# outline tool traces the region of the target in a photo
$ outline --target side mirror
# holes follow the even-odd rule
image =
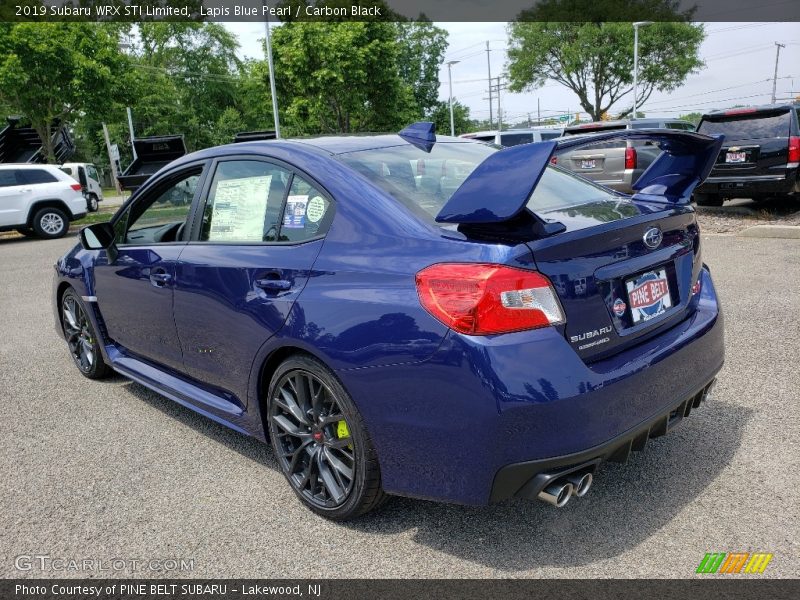
[[[115,233],[113,228],[109,222],[92,224],[84,228],[80,231],[79,236],[81,245],[84,249],[89,250],[109,249],[114,245],[115,237]]]

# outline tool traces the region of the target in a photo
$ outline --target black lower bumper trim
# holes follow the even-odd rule
[[[594,472],[601,463],[607,461],[624,463],[632,451],[640,451],[644,449],[648,439],[665,435],[705,399],[714,384],[714,379],[700,390],[670,410],[655,417],[611,440],[587,450],[563,456],[511,464],[500,469],[495,476],[489,501],[495,503],[512,497],[535,498],[549,483],[566,475],[578,471],[589,471]]]

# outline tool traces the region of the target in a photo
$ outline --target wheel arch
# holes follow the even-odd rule
[[[256,396],[253,403],[259,412],[260,422],[263,429],[264,438],[269,442],[268,426],[266,419],[267,412],[268,390],[274,374],[277,369],[284,361],[293,356],[305,356],[313,358],[327,365],[325,361],[320,357],[304,348],[295,345],[287,344],[273,349],[261,363],[258,372],[258,377],[255,392]]]
[[[26,223],[27,227],[32,227],[34,218],[37,212],[44,208],[56,208],[64,212],[68,220],[73,220],[73,215],[71,211],[63,200],[57,199],[53,199],[47,199],[34,202],[29,208]]]

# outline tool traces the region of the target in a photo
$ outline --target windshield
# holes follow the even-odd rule
[[[429,153],[412,145],[375,149],[342,154],[336,157],[364,176],[420,216],[434,218],[457,189],[479,164],[498,149],[480,143],[436,143]],[[535,212],[546,212],[617,197],[614,193],[559,167],[550,166],[545,171],[527,204],[528,208]]]

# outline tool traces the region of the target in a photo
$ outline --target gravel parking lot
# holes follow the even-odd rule
[[[704,258],[711,268],[726,311],[727,359],[713,400],[696,411],[669,436],[655,440],[624,465],[608,464],[600,471],[590,495],[559,510],[538,502],[517,501],[483,509],[396,498],[380,512],[347,525],[332,524],[302,508],[282,478],[269,447],[219,426],[121,377],[102,382],[89,382],[78,373],[54,330],[50,302],[52,264],[75,240],[40,241],[17,238],[0,239],[3,333],[0,339],[0,387],[6,394],[0,406],[0,577],[85,576],[93,573],[15,570],[16,555],[41,554],[70,559],[194,559],[194,571],[171,574],[205,577],[690,577],[706,552],[763,551],[775,554],[763,577],[800,577],[798,540],[800,472],[800,241],[704,234]],[[124,571],[102,575],[157,576],[153,571]]]

